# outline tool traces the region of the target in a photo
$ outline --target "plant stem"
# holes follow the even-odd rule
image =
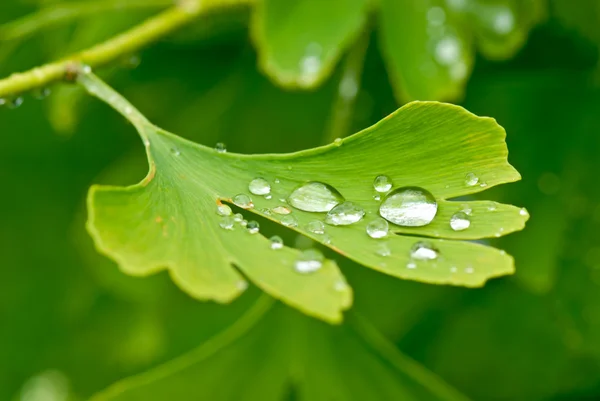
[[[173,4],[172,0],[96,0],[92,1],[63,3],[45,7],[29,15],[7,23],[0,26],[0,42],[3,42],[26,38],[40,30],[83,17],[109,11],[121,11],[129,9],[151,9],[169,6]]]
[[[94,68],[103,66],[127,54],[133,53],[150,44],[192,21],[197,17],[217,9],[243,4],[248,4],[252,0],[180,0],[179,4],[110,39],[91,48],[70,56],[62,60],[39,67],[20,73],[16,73],[0,81],[0,98],[44,87],[65,77],[74,64],[84,64]]]
[[[323,139],[325,144],[331,143],[337,138],[341,138],[347,135],[350,127],[352,111],[360,88],[363,68],[370,37],[370,29],[366,29],[351,49],[346,57],[343,67],[342,75],[338,85],[337,95],[332,110],[330,120]]]

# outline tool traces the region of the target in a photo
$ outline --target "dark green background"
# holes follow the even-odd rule
[[[355,290],[355,306],[401,349],[475,400],[600,400],[600,89],[595,24],[584,31],[565,21],[556,8],[548,21],[534,29],[524,49],[510,62],[491,62],[478,57],[462,105],[476,114],[494,117],[508,131],[509,161],[522,173],[523,181],[482,193],[482,197],[527,207],[532,217],[525,231],[494,242],[516,257],[517,274],[511,277],[494,280],[481,289],[470,290],[402,282],[337,259]],[[0,400],[17,400],[25,381],[48,370],[62,371],[69,380],[72,400],[83,399],[117,380],[177,356],[228,326],[245,308],[254,290],[227,307],[193,301],[172,284],[165,273],[144,280],[123,276],[112,262],[96,254],[84,228],[86,191],[92,182],[133,183],[146,171],[141,144],[132,127],[105,106],[68,86],[55,86],[52,95],[41,102],[28,95],[20,109],[0,108]],[[208,146],[225,141],[229,150],[244,153],[289,152],[321,144],[329,116],[340,71],[315,92],[287,92],[275,86],[256,69],[256,56],[245,27],[247,16],[242,12],[211,25],[193,26],[143,52],[138,68],[128,68],[127,60],[100,73],[159,126]],[[26,41],[9,53],[7,44],[0,41],[0,75],[28,68],[103,39],[144,18],[144,13],[133,12],[56,28]],[[367,55],[363,81],[351,123],[353,132],[374,123],[397,108],[377,46],[372,42]],[[0,23],[33,11],[33,7],[10,0],[0,4]]]

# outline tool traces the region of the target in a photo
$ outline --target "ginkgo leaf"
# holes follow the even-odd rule
[[[237,322],[196,349],[155,369],[119,382],[93,397],[91,401],[160,400],[172,398],[182,401],[190,400],[249,400],[278,401],[284,399],[291,392],[295,395],[294,399],[310,401],[341,400],[463,401],[467,399],[423,367],[402,354],[363,319],[353,316],[345,325],[334,327],[302,316],[263,297]]]
[[[148,175],[139,184],[127,187],[93,186],[88,197],[88,228],[99,250],[118,262],[122,270],[130,274],[145,275],[167,268],[177,284],[195,298],[227,302],[239,295],[247,285],[243,275],[267,293],[309,314],[334,322],[341,321],[341,311],[351,305],[351,291],[333,260],[311,260],[313,273],[306,274],[298,263],[299,251],[291,248],[273,249],[268,238],[217,213],[220,206],[235,199],[239,205],[247,208],[244,218],[250,220],[253,213],[280,223],[364,265],[393,276],[431,283],[446,283],[468,286],[480,286],[489,278],[511,273],[514,269],[512,257],[500,250],[474,243],[449,240],[494,237],[522,229],[529,214],[516,207],[488,202],[452,202],[445,199],[475,193],[502,183],[518,180],[521,176],[508,164],[504,130],[492,119],[477,117],[459,107],[432,102],[416,102],[406,106],[360,133],[331,145],[286,155],[244,155],[225,153],[190,142],[154,126],[123,98],[91,74],[82,74],[79,80],[88,91],[106,101],[133,123],[145,143],[150,169]],[[375,200],[374,177],[385,174],[395,187],[418,187],[430,192],[437,203],[437,214],[431,223],[423,227],[403,227],[393,224],[386,238],[375,239],[367,235],[367,225],[379,216],[380,201]],[[366,217],[354,224],[341,226],[322,224],[326,214],[303,211],[289,205],[286,200],[299,186],[312,181],[325,182],[363,211]],[[267,197],[248,193],[249,183],[260,177],[271,188]],[[472,226],[459,230],[451,227],[450,220],[459,211]],[[414,250],[425,247],[425,255]],[[416,236],[436,237],[427,240]]]
[[[359,33],[366,21],[368,0],[330,0],[325,2],[317,0],[299,0],[292,2],[285,0],[266,0],[255,3],[251,25],[251,29],[259,56],[259,64],[264,71],[281,85],[291,87],[312,87],[319,84],[330,74],[343,51]]]

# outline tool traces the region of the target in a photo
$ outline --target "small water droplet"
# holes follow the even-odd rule
[[[282,249],[284,245],[283,239],[279,236],[275,235],[270,238],[270,245],[271,249],[276,250]]]
[[[446,17],[445,11],[440,7],[436,6],[429,8],[427,12],[427,19],[430,24],[435,26],[439,26],[444,24]]]
[[[244,194],[237,194],[233,199],[233,203],[239,207],[246,209],[250,209],[254,206],[252,201],[250,197],[248,195]]]
[[[375,194],[374,196],[373,194],[373,199],[376,201],[380,201],[381,199],[381,195],[379,194]]]
[[[255,221],[249,221],[246,225],[246,227],[249,233],[251,234],[255,234],[259,232],[259,223]]]
[[[271,210],[268,208],[262,208],[258,211],[260,211],[260,213],[265,214],[263,215],[270,216],[272,214]]]
[[[333,142],[336,146],[341,146],[342,142],[342,139],[340,138],[335,138]]]
[[[248,223],[248,221],[244,219],[240,221],[240,225],[243,227],[246,227]]]
[[[463,207],[462,212],[470,216],[471,215],[473,211],[471,207],[469,205],[465,204]]]
[[[322,243],[326,245],[332,244],[331,243],[331,237],[329,235],[325,235],[322,240]]]
[[[343,292],[347,290],[348,289],[348,285],[346,282],[346,281],[339,279],[334,283],[334,290],[338,292]]]
[[[333,187],[325,183],[313,181],[300,186],[293,191],[288,198],[288,203],[294,207],[301,210],[311,212],[328,212],[334,208],[337,205],[344,201],[343,196]]]
[[[411,249],[410,254],[411,258],[418,260],[433,260],[437,259],[439,252],[430,241],[420,241],[415,243]]]
[[[310,232],[314,233],[315,234],[324,234],[325,232],[325,226],[323,222],[318,220],[313,220],[306,225],[306,229]]]
[[[274,182],[275,184],[279,184],[280,182],[281,181],[277,178],[275,178]]]
[[[246,281],[242,280],[241,280],[236,283],[236,287],[241,291],[245,291],[248,287],[248,283]]]
[[[295,216],[291,215],[284,215],[280,220],[281,224],[288,227],[296,227],[298,226],[298,222]]]
[[[376,192],[383,193],[388,192],[392,187],[392,183],[391,179],[387,176],[383,175],[378,175],[375,179],[373,183],[374,188]]]
[[[493,19],[493,30],[500,35],[506,35],[512,31],[514,27],[515,22],[513,13],[510,9],[506,7],[502,7],[496,14]]]
[[[50,88],[46,87],[38,89],[37,89],[32,92],[32,96],[36,99],[38,100],[42,100],[48,97],[51,93],[51,92]]]
[[[480,187],[484,188],[488,186],[488,184],[484,182],[481,182],[480,185]]]
[[[382,217],[391,222],[400,226],[415,227],[427,225],[433,220],[437,212],[437,203],[432,194],[423,188],[415,187],[403,187],[392,191],[386,198],[380,207],[379,212]]]
[[[469,217],[467,213],[461,211],[453,214],[450,220],[450,224],[451,228],[455,231],[462,231],[467,229],[470,225],[470,221]]]
[[[378,244],[378,245],[375,251],[376,254],[383,257],[387,257],[391,255],[391,250],[387,244],[385,243],[383,244]]]
[[[467,173],[465,177],[465,184],[468,186],[474,186],[478,184],[479,182],[479,178],[473,173]]]
[[[215,145],[215,150],[219,153],[225,153],[227,152],[226,145],[223,143],[220,142]]]
[[[529,216],[529,215],[528,211],[524,208],[521,208],[519,212],[520,215],[523,216]]]
[[[221,228],[228,230],[233,230],[235,221],[233,220],[235,219],[231,216],[223,216],[219,224]]]
[[[323,265],[324,257],[321,252],[315,249],[308,249],[301,252],[296,261],[294,266],[296,271],[303,274],[312,273],[320,269]]]
[[[377,239],[387,237],[389,229],[389,225],[387,221],[381,218],[377,218],[366,225],[366,230],[367,234],[372,238]]]
[[[272,195],[270,194],[268,194],[263,197],[267,200],[268,200],[272,199]]]
[[[413,261],[411,261],[407,263],[406,268],[409,269],[413,269],[417,268],[417,266],[415,262]]]
[[[274,208],[273,207],[272,211],[277,214],[283,215],[287,215],[291,213],[291,210],[288,208],[284,206],[278,206]]]
[[[222,216],[229,216],[232,214],[232,210],[231,209],[228,205],[224,204],[218,204],[217,207],[217,214],[221,215]]]
[[[6,100],[6,106],[10,109],[15,109],[21,106],[22,105],[24,100],[22,96],[17,96]]]
[[[328,212],[325,221],[327,224],[339,226],[340,225],[349,225],[357,222],[361,220],[365,215],[365,211],[359,206],[351,202],[345,202],[336,206]]]
[[[240,222],[243,220],[243,215],[240,213],[236,213],[233,217],[234,221],[239,223]]]
[[[450,272],[452,273],[456,273],[458,269],[457,268],[456,266],[451,266],[450,268]]]
[[[443,37],[439,40],[435,46],[434,54],[436,59],[439,64],[447,66],[455,64],[460,59],[461,55],[461,44],[457,38],[453,36],[448,35]]]
[[[176,156],[180,156],[181,153],[179,149],[175,147],[170,149],[171,153]]]
[[[493,204],[488,207],[488,211],[495,211],[497,210],[497,206],[494,204]]]
[[[262,178],[255,178],[250,182],[249,186],[249,190],[252,194],[259,195],[266,195],[270,193],[271,189],[271,187],[268,181]]]
[[[464,271],[466,272],[464,273],[470,274],[474,273],[474,268],[471,266],[467,266]]]

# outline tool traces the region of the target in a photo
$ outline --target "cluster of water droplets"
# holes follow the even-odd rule
[[[0,107],[4,106],[9,109],[15,109],[21,106],[24,102],[24,96],[20,95],[15,95],[7,97],[0,98]],[[42,88],[36,89],[30,92],[32,98],[39,100],[42,100],[48,97],[51,93],[50,88],[44,87]]]

